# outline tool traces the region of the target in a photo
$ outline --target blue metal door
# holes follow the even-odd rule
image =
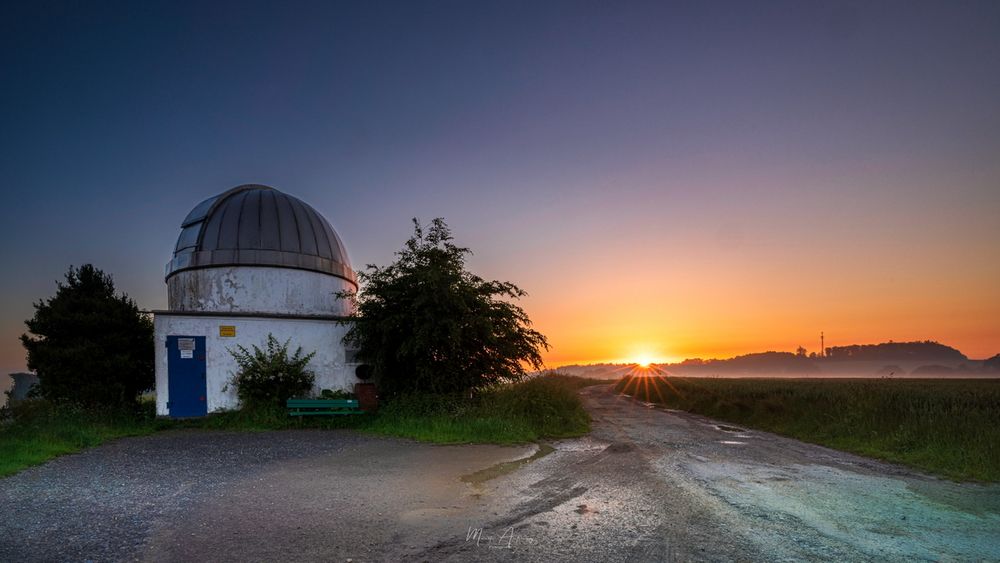
[[[172,418],[196,417],[207,415],[206,388],[206,340],[204,336],[167,336],[168,362],[168,410]]]

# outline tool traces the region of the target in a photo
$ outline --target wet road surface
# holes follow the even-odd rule
[[[515,539],[511,550],[518,560],[690,561],[1000,561],[1000,486],[955,483],[922,475],[901,467],[762,432],[752,431],[683,412],[668,411],[611,393],[607,387],[591,387],[581,392],[594,420],[594,431],[585,439],[555,443],[556,452],[493,484],[490,490],[501,516],[483,524],[494,536],[512,526]],[[426,560],[469,560],[474,551],[467,545],[444,542],[420,554]],[[499,561],[506,555],[496,548],[485,555]]]
[[[551,443],[553,451],[524,464],[509,463],[537,452],[537,446],[436,446],[333,430],[265,433],[175,432],[122,440],[28,470],[0,482],[0,560],[299,561],[813,561],[1000,561],[1000,485],[953,484],[891,465],[687,414],[661,410],[612,393],[607,387],[591,387],[581,393],[595,423],[590,437]]]

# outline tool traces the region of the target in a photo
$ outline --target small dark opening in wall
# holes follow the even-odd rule
[[[358,379],[364,381],[370,379],[372,375],[372,369],[370,365],[366,364],[362,364],[357,366],[355,370],[355,374]]]

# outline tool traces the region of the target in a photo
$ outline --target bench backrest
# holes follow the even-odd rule
[[[358,400],[354,399],[288,399],[286,403],[286,408],[358,408]]]

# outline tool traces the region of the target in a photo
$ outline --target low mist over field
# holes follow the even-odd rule
[[[656,364],[642,366],[632,363],[621,364],[611,363],[559,366],[558,371],[572,375],[600,379],[615,378],[634,374],[639,367],[658,374],[697,377],[803,377],[810,378],[846,377],[881,378],[995,378],[1000,377],[1000,354],[984,360],[971,359],[957,349],[933,341],[896,343],[891,342],[874,345],[855,345],[827,348],[824,356],[806,353],[801,348],[798,353],[769,351],[744,355],[726,359],[687,359],[681,362]]]

